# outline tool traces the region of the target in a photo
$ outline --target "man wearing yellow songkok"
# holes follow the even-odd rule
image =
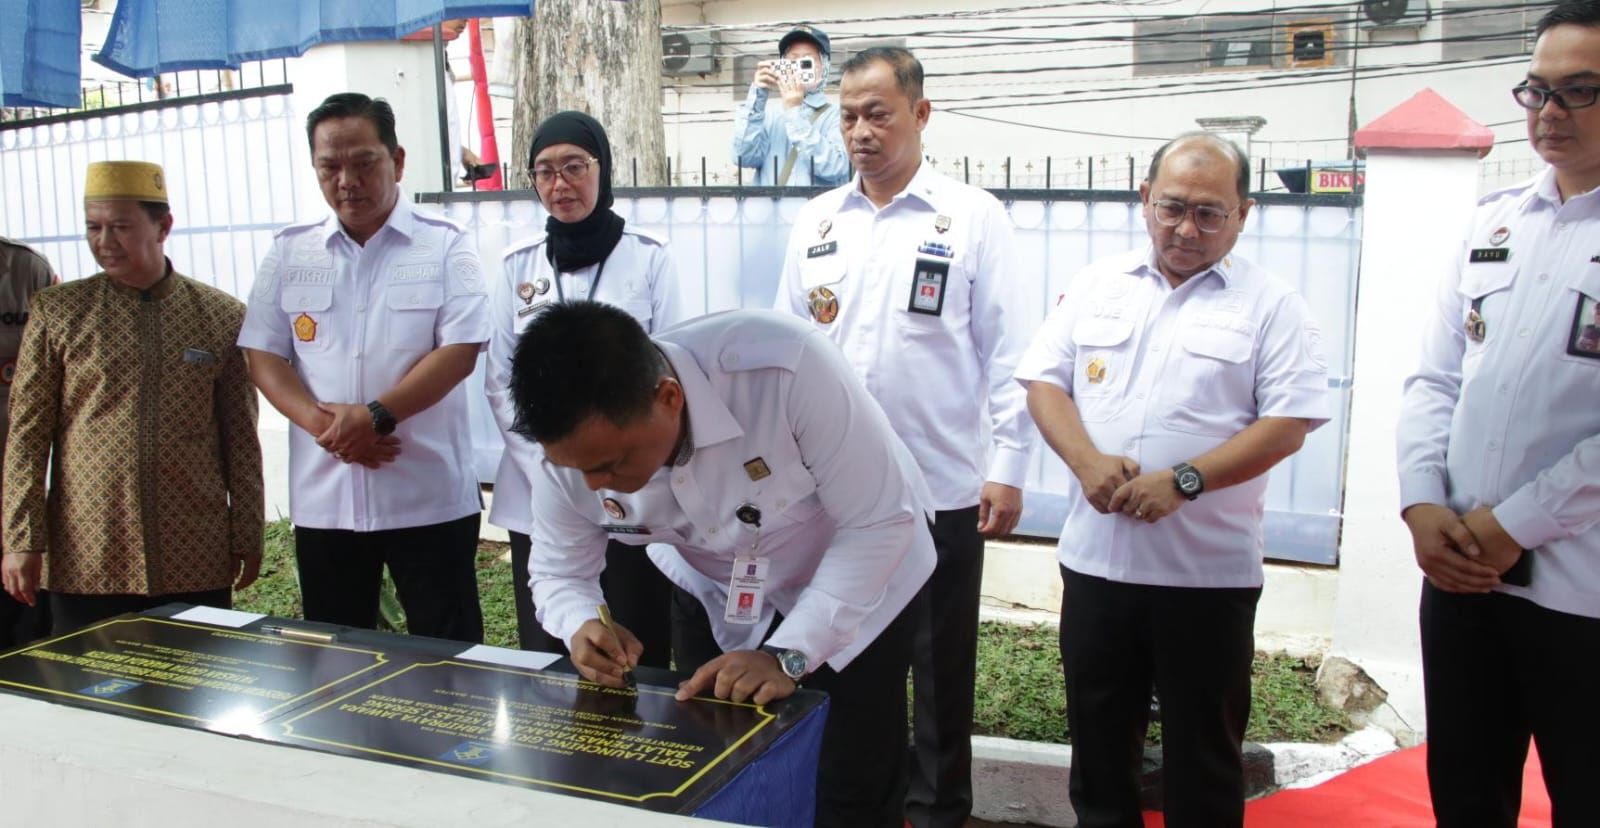
[[[91,163],[84,183],[87,240],[101,273],[44,290],[34,297],[11,391],[12,413],[5,459],[3,587],[16,599],[32,605],[46,586],[57,634],[111,616],[173,601],[229,607],[232,590],[252,583],[260,566],[263,524],[261,456],[256,429],[257,401],[236,342],[245,306],[225,293],[174,272],[163,246],[174,225],[161,166],[136,160]]]

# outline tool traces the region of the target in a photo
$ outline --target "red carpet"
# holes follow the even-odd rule
[[[1375,828],[1430,828],[1434,825],[1427,787],[1424,745],[1400,751],[1349,771],[1312,788],[1281,791],[1247,803],[1245,823],[1248,828],[1313,828],[1317,826]],[[1540,773],[1537,756],[1531,749],[1524,776],[1524,792],[1519,825],[1528,828],[1551,825],[1551,807]],[[1160,814],[1146,813],[1145,828],[1160,828],[1165,824]]]

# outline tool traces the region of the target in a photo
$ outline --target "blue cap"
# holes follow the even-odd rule
[[[815,44],[824,57],[831,57],[830,39],[822,30],[806,24],[797,26],[784,36],[779,44],[778,53],[780,58],[785,54],[790,46],[797,40],[808,40]]]

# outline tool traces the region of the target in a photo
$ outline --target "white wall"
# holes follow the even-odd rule
[[[294,109],[302,119],[330,94],[352,91],[386,99],[395,110],[397,138],[407,154],[402,183],[408,193],[435,192],[444,189],[440,163],[441,147],[435,61],[431,42],[400,41],[329,44],[311,48],[305,55],[288,61],[288,80],[294,87]],[[311,184],[315,184],[307,142],[295,141],[293,173]],[[301,189],[300,213],[314,218],[328,211],[316,186]]]
[[[1362,666],[1390,695],[1390,704],[1412,732],[1424,729],[1417,610],[1422,577],[1414,561],[1409,534],[1398,516],[1399,490],[1396,469],[1395,429],[1404,380],[1416,367],[1420,346],[1419,309],[1430,308],[1441,265],[1464,229],[1476,202],[1477,160],[1473,152],[1369,151],[1360,283],[1356,310],[1354,386],[1350,420],[1338,604],[1335,613],[1332,654],[1344,656]]]

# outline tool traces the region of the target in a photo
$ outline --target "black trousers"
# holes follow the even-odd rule
[[[916,828],[962,828],[972,809],[971,746],[979,604],[985,542],[978,530],[978,506],[963,509],[937,512],[931,528],[938,561],[926,588],[928,595],[917,617],[912,660],[913,692],[913,755],[905,815]]]
[[[927,596],[925,587],[885,630],[841,672],[824,665],[802,681],[804,687],[829,693],[830,707],[823,735],[818,768],[815,825],[833,828],[901,828],[908,773],[905,678],[910,665],[916,619]],[[673,641],[680,671],[691,671],[723,653],[713,638],[707,609],[693,595],[675,587],[673,603]]]
[[[671,661],[671,606],[673,585],[649,559],[644,546],[634,546],[611,540],[606,549],[606,565],[600,576],[602,591],[615,620],[634,634],[645,648],[640,665],[668,669]],[[529,584],[528,563],[531,552],[531,538],[526,534],[511,532],[512,572],[520,649],[567,654],[566,644],[539,626]]]
[[[43,590],[37,592],[35,605],[31,607],[15,599],[0,589],[0,651],[7,650],[46,636],[51,632],[51,621],[49,593]]]
[[[1242,826],[1245,791],[1241,746],[1249,713],[1254,618],[1261,588],[1180,588],[1121,583],[1062,569],[1064,586],[1060,638],[1073,757],[1069,786],[1070,798],[1082,828],[1142,827],[1139,777],[1153,684],[1161,703],[1164,815],[1171,828]]]
[[[296,557],[306,620],[365,628],[377,627],[382,571],[387,566],[406,616],[407,629],[410,634],[480,643],[484,632],[478,595],[475,564],[480,514],[474,513],[457,520],[431,525],[369,532],[295,527]]]
[[[1427,729],[1427,766],[1435,818],[1440,828],[1516,826],[1521,803],[1522,781],[1530,737],[1536,742],[1555,827],[1600,825],[1600,753],[1600,718],[1593,709],[1600,692],[1600,620],[1547,609],[1524,599],[1498,593],[1471,595],[1447,593],[1424,582],[1420,608]]]
[[[50,615],[52,619],[51,635],[60,635],[124,613],[139,612],[170,603],[183,603],[229,609],[232,605],[231,587],[215,590],[152,596],[125,594],[76,594],[57,592],[48,592]]]

